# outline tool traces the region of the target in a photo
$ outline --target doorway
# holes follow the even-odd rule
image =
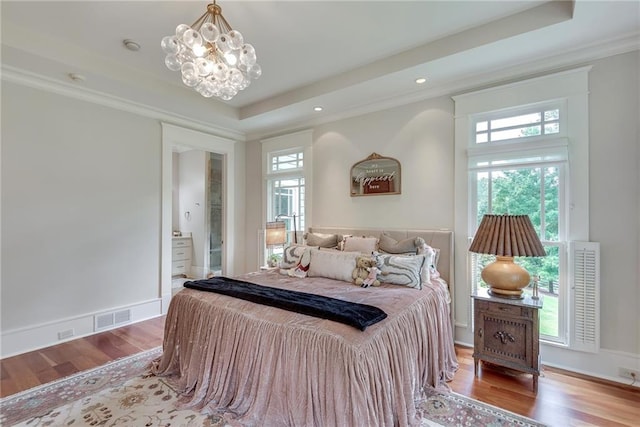
[[[173,157],[174,147],[182,147],[186,150],[200,150],[208,156],[215,154],[213,161],[205,163],[205,176],[211,178],[213,185],[209,185],[206,192],[203,184],[202,205],[207,208],[208,219],[215,215],[216,221],[211,221],[212,226],[208,226],[204,236],[206,243],[194,245],[194,250],[204,250],[202,266],[229,276],[235,273],[235,252],[234,235],[236,217],[235,212],[235,181],[230,178],[235,176],[235,141],[217,136],[173,125],[162,123],[162,205],[160,294],[162,299],[162,312],[166,313],[172,294],[172,257],[173,205]],[[215,206],[215,213],[208,209]]]

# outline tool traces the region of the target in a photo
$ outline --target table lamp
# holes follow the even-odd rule
[[[473,253],[496,255],[496,260],[484,268],[481,273],[481,277],[490,287],[489,293],[498,297],[518,299],[522,298],[523,290],[530,283],[530,275],[524,268],[513,262],[513,258],[517,256],[537,257],[546,256],[545,251],[530,220],[528,215],[489,215],[484,215],[469,249]]]

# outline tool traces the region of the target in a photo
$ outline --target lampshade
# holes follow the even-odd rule
[[[530,275],[526,270],[513,262],[513,257],[519,256],[534,257],[546,256],[545,251],[530,220],[527,215],[484,215],[469,249],[470,252],[484,254],[497,255],[496,261],[486,266],[481,273],[482,278],[490,287],[490,293],[497,296],[512,298],[522,298],[522,289],[529,285]]]
[[[285,223],[282,221],[277,221],[273,222],[266,222],[266,245],[269,247],[284,245],[286,241],[286,232]]]
[[[171,71],[181,71],[183,83],[206,97],[216,96],[224,100],[231,100],[239,91],[248,87],[252,79],[258,79],[263,72],[257,61],[255,49],[251,44],[245,42],[241,33],[231,27],[222,14],[222,10],[215,1],[207,6],[207,11],[191,25],[181,24],[177,26],[175,34],[164,37],[160,43],[165,55],[165,64]]]

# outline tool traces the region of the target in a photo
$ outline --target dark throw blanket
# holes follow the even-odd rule
[[[373,306],[341,300],[324,296],[283,289],[264,286],[226,277],[215,277],[209,279],[185,282],[184,287],[197,290],[214,292],[261,304],[275,307],[316,317],[343,323],[364,331],[368,327],[386,318],[387,314],[382,310]]]

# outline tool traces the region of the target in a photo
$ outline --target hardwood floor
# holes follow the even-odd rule
[[[539,389],[537,395],[532,392],[531,376],[485,365],[480,370],[479,378],[474,378],[472,348],[455,346],[460,367],[453,381],[449,384],[452,390],[461,394],[537,420],[551,426],[640,426],[640,389],[569,373],[561,370],[545,367],[539,381]],[[0,360],[0,396],[4,397],[35,386],[104,364],[113,360],[161,345],[164,325],[164,316],[39,350]]]
[[[0,360],[0,397],[4,397],[69,375],[99,366],[122,357],[134,354],[162,345],[165,316],[129,325],[83,338],[70,341],[53,346]]]

